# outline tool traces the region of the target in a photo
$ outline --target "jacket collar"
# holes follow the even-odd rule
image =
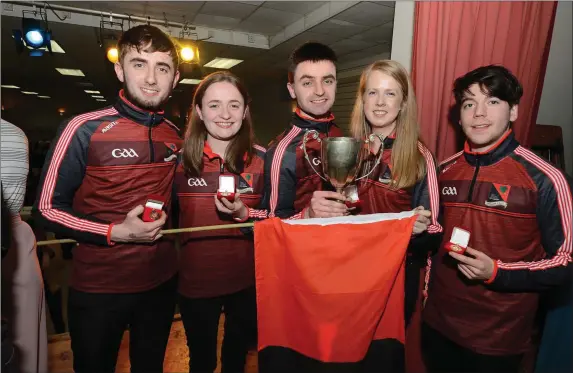
[[[205,157],[207,157],[208,161],[211,162],[217,159],[221,160],[220,161],[222,170],[224,169],[224,159],[220,156],[218,154],[214,153],[212,149],[206,140],[204,142],[204,147],[203,152]],[[241,164],[240,162],[240,169],[244,169],[244,165],[248,158],[248,153],[246,152],[243,157],[242,162]]]
[[[114,106],[116,110],[120,113],[120,115],[133,121],[140,124],[151,127],[155,126],[161,123],[164,119],[164,111],[151,112],[140,108],[135,105],[129,101],[125,98],[124,89],[120,90],[118,100]]]
[[[392,147],[394,142],[396,138],[396,131],[394,130],[391,134],[386,137],[383,142],[384,148],[384,149],[388,149]]]
[[[518,141],[516,140],[512,130],[510,129],[486,152],[474,152],[470,150],[470,147],[467,141],[464,145],[464,157],[468,163],[475,166],[479,163],[480,166],[487,166],[498,162],[505,157],[513,152],[519,145]]]
[[[309,116],[303,112],[297,107],[294,113],[293,112],[292,124],[303,129],[308,130],[316,130],[322,133],[327,133],[331,126],[335,125],[334,122],[334,116],[331,112],[326,118],[318,119]]]

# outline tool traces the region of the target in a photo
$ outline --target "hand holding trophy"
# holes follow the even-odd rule
[[[370,175],[379,164],[381,160],[383,151],[383,137],[372,133],[366,140],[362,141],[352,137],[329,137],[321,140],[317,131],[312,130],[305,133],[303,140],[302,147],[304,152],[305,158],[314,172],[323,180],[328,182],[335,188],[337,192],[343,195],[348,199],[345,202],[348,208],[353,208],[358,207],[360,203],[358,195],[358,190],[355,182]],[[380,140],[381,146],[378,152],[378,156],[374,165],[367,174],[357,177],[363,163],[370,151],[370,146],[374,141],[377,136]],[[315,140],[321,144],[321,162],[324,176],[316,170],[308,155],[306,145],[309,140]]]

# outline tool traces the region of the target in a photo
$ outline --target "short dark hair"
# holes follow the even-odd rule
[[[292,83],[294,80],[294,75],[297,65],[306,61],[318,62],[319,61],[330,61],[336,65],[337,59],[335,52],[329,47],[321,43],[315,42],[307,42],[295,49],[291,54],[289,58],[288,80]]]
[[[518,104],[523,94],[523,89],[517,78],[505,67],[498,65],[489,65],[480,67],[471,71],[455,80],[453,91],[457,105],[461,105],[464,98],[464,93],[469,93],[469,87],[474,84],[478,84],[482,92],[489,96],[495,97],[507,102],[511,108]]]
[[[129,29],[124,33],[123,33],[118,43],[119,61],[121,62],[131,48],[135,48],[139,52],[144,51],[149,53],[158,52],[168,53],[171,55],[175,69],[177,70],[179,66],[179,61],[178,50],[175,42],[170,36],[166,34],[160,29],[151,25],[139,25]]]

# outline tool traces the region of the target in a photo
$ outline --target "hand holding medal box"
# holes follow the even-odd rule
[[[466,230],[462,229],[458,227],[454,227],[452,233],[452,237],[451,235],[450,241],[445,244],[444,247],[447,251],[455,252],[459,254],[464,254],[466,250],[470,240],[470,232]]]
[[[150,195],[147,200],[144,207],[144,211],[141,219],[145,222],[152,222],[160,219],[165,201],[164,197],[159,195]]]
[[[217,197],[220,201],[222,198],[226,198],[229,202],[233,203],[235,199],[235,195],[236,191],[235,186],[235,177],[231,175],[219,175],[219,186],[217,192]]]

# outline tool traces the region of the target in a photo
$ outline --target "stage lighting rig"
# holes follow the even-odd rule
[[[17,52],[21,53],[26,47],[30,49],[30,56],[42,56],[43,54],[42,48],[46,48],[52,55],[51,38],[51,32],[48,27],[48,22],[45,10],[38,9],[40,10],[22,10],[22,29],[13,29],[13,35],[16,45]]]
[[[119,56],[117,46],[119,39],[123,33],[123,20],[116,22],[110,15],[110,20],[106,21],[102,19],[100,22],[100,28],[99,30],[98,41],[100,48],[103,48],[106,52],[106,56],[109,62],[114,63],[118,61]]]

